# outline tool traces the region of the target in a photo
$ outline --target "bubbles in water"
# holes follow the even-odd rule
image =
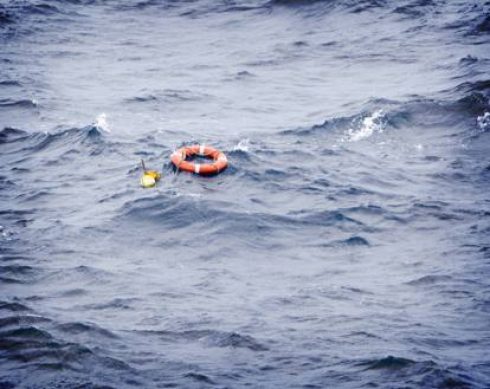
[[[477,119],[477,121],[479,128],[483,131],[490,129],[490,112],[485,112],[483,116],[479,116]]]
[[[99,114],[96,119],[95,126],[98,128],[96,129],[102,130],[106,132],[110,133],[110,129],[108,124],[107,121],[107,115],[104,113]]]
[[[383,132],[384,128],[384,124],[382,120],[384,116],[382,109],[375,111],[372,115],[368,116],[363,119],[361,127],[357,129],[348,129],[345,139],[347,141],[353,142],[370,137],[374,132]]]

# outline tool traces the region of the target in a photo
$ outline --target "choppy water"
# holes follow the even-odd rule
[[[429,0],[231,1],[1,0],[0,17],[0,388],[490,388],[490,2]],[[226,151],[231,165],[223,174],[208,178],[173,172],[168,158],[175,148],[194,142],[205,142]],[[138,186],[141,158],[164,175],[157,188],[145,190]]]

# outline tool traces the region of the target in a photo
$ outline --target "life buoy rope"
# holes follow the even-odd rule
[[[203,175],[210,175],[217,174],[222,171],[227,167],[227,158],[224,153],[210,146],[196,144],[189,146],[180,148],[172,153],[171,157],[171,161],[177,169]],[[192,156],[200,156],[213,159],[213,163],[208,163],[202,164],[186,161],[187,158]]]

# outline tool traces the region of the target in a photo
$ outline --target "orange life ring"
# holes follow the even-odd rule
[[[203,145],[195,145],[187,146],[173,152],[171,156],[171,161],[177,169],[203,175],[210,175],[217,174],[222,171],[227,167],[227,158],[225,154],[215,148]],[[211,163],[199,164],[186,161],[186,158],[191,156],[201,156],[210,158],[215,161]]]

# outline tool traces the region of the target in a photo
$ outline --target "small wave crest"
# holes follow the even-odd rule
[[[476,27],[476,32],[479,33],[489,33],[490,31],[490,15],[485,15],[487,16],[484,16],[483,20],[480,21]]]
[[[109,133],[111,132],[110,129],[107,119],[108,119],[108,116],[104,113],[100,113],[102,114],[98,115],[94,124],[95,127],[99,130],[105,131],[105,132]]]
[[[250,145],[250,141],[247,137],[246,139],[240,140],[238,144],[237,145],[233,147],[232,151],[237,151],[248,152],[249,150]]]
[[[485,131],[490,130],[490,112],[485,112],[484,115],[480,116],[477,117],[477,123],[479,128],[483,131]]]
[[[374,374],[383,381],[395,376],[399,379],[402,377],[409,377],[411,383],[415,385],[414,387],[447,388],[468,388],[472,387],[468,375],[458,373],[458,368],[453,367],[449,368],[445,368],[432,360],[419,361],[401,357],[389,355],[390,356],[360,362],[356,364],[370,374]],[[376,372],[383,371],[383,378],[379,377]],[[371,386],[379,386],[378,383]]]
[[[354,128],[348,129],[346,134],[343,140],[349,142],[355,142],[367,138],[371,137],[375,132],[380,133],[384,131],[385,127],[384,115],[383,110],[379,109],[374,112],[370,115],[363,118],[358,128]]]
[[[388,357],[362,362],[360,365],[365,367],[368,370],[391,369],[402,369],[414,365],[416,362],[410,359],[392,356],[388,356]]]
[[[38,104],[37,100],[33,99],[25,99],[17,100],[9,98],[5,99],[0,99],[0,108],[25,108],[23,109],[37,108],[39,104]]]
[[[22,153],[28,155],[47,150],[51,150],[56,153],[53,157],[58,157],[67,153],[78,152],[81,146],[87,148],[93,152],[104,147],[105,142],[103,132],[107,132],[108,129],[105,117],[97,118],[97,123],[81,128],[73,128],[52,132],[35,132],[31,133],[18,129],[7,127],[0,131],[0,146],[4,146],[2,152],[6,154],[13,154]]]
[[[210,347],[227,348],[241,348],[248,349],[252,351],[265,351],[269,349],[266,346],[251,336],[240,334],[236,332],[229,332],[203,329],[205,330],[191,330],[179,332],[171,331],[141,331],[140,334],[148,336],[155,336],[166,341],[180,341],[184,340],[189,341],[197,341]]]

